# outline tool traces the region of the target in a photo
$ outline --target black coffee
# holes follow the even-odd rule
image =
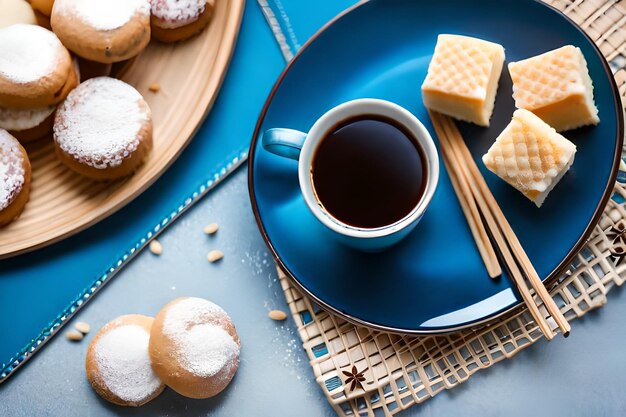
[[[361,228],[375,228],[392,224],[404,218],[415,208],[424,193],[427,177],[425,169],[423,149],[409,131],[403,126],[392,120],[373,115],[364,115],[343,122],[322,140],[314,156],[311,172],[315,194],[327,212],[340,221],[349,225]]]

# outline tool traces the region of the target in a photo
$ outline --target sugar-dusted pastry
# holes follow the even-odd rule
[[[210,21],[213,14],[214,4],[215,0],[152,0],[151,5],[151,29],[153,38],[165,42],[174,42],[186,39],[201,31],[205,28]]]
[[[504,48],[498,44],[475,38],[465,36],[441,34],[438,38],[425,81],[422,85],[422,95],[424,104],[428,108],[458,119],[474,123],[481,126],[488,126],[493,109],[499,80],[505,57]]]
[[[0,129],[5,129],[22,143],[30,142],[43,137],[51,133],[54,119],[54,112],[57,106],[53,105],[44,107],[29,109],[20,109],[0,107]]]
[[[150,0],[56,0],[52,9],[51,24],[54,31],[68,48],[81,57],[101,63],[111,63],[129,59],[139,54],[147,45],[150,39]]]
[[[154,319],[146,316],[134,314],[121,316],[110,322],[100,329],[89,346],[86,357],[86,371],[88,380],[96,392],[103,398],[112,403],[123,406],[140,406],[155,398],[166,388],[159,377],[152,369],[148,349],[151,329]]]
[[[29,159],[24,149],[17,140],[9,134],[6,130],[0,129],[0,227],[7,225],[21,214],[29,198],[31,174],[31,167]]]
[[[27,24],[38,24],[33,10],[26,0],[0,0],[0,28],[6,27],[11,25],[20,23]]]
[[[531,111],[558,131],[563,131],[586,125],[595,125],[599,123],[598,111],[594,103],[592,81],[588,72],[586,60],[580,49],[570,45],[562,47],[521,61],[511,62],[508,66],[513,82],[513,96],[517,107]]]
[[[52,133],[56,105],[52,105],[43,107],[27,108],[0,107],[0,129],[5,129],[22,143],[27,143],[39,139]],[[74,57],[70,78],[63,88],[69,90],[76,87],[80,80],[80,73],[77,60]],[[67,92],[62,92],[62,95],[66,96]]]
[[[549,193],[557,184],[573,163],[576,151],[576,146],[531,112],[523,109],[519,109],[514,112],[512,120],[499,136],[482,159],[487,168],[518,190],[540,207]]]
[[[152,139],[153,127],[150,109],[140,93],[131,86],[117,79],[106,77],[98,77],[86,81],[76,88],[57,109],[54,125],[54,139],[57,156],[71,169],[82,175],[98,180],[113,180],[132,174],[145,159],[152,147]]]
[[[239,366],[240,341],[231,319],[223,309],[212,302],[199,298],[184,298],[174,299],[159,311],[152,327],[149,350],[153,368],[166,385],[183,395],[191,398],[202,399],[217,395],[229,384]]]
[[[72,88],[76,87],[77,79],[69,52],[62,44],[54,33],[39,26],[26,24],[18,24],[0,29],[0,106],[6,107],[29,108],[41,107],[56,104],[64,99]]]
[[[52,16],[51,15],[54,2],[54,0],[30,0],[30,3],[33,9],[48,17]]]

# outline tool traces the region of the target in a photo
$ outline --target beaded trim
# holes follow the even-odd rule
[[[229,175],[246,162],[248,154],[248,147],[238,151],[236,156],[223,164],[205,180],[201,184],[197,189],[172,211],[153,227],[138,241],[133,245],[101,275],[65,308],[63,312],[43,329],[36,338],[32,340],[29,344],[0,366],[0,384],[4,381],[30,358],[54,335],[107,283],[131,260],[170,224],[211,191]]]

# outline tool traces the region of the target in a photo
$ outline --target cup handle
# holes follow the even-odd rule
[[[298,160],[303,145],[306,139],[307,134],[297,130],[281,128],[273,128],[266,131],[265,132],[262,139],[262,144],[265,149],[273,154],[295,160]]]

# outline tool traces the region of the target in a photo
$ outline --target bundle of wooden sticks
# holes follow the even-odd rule
[[[541,312],[535,300],[532,291],[538,297],[565,337],[570,334],[570,326],[542,282],[503,213],[489,189],[461,135],[454,121],[449,117],[430,110],[430,117],[439,141],[443,158],[453,186],[479,251],[490,277],[495,278],[502,275],[501,262],[514,282],[543,334],[550,340],[554,337],[554,333],[545,316]]]

